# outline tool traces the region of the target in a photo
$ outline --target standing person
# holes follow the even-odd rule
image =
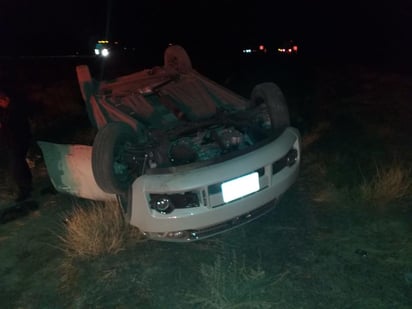
[[[24,104],[25,102],[14,95],[12,91],[4,89],[0,89],[0,147],[6,151],[6,157],[10,175],[17,189],[17,194],[15,198],[15,202],[21,202],[27,199],[31,196],[32,184],[32,174],[30,169],[26,160],[26,156],[30,146],[32,138],[32,134],[29,119],[29,112],[27,108]]]

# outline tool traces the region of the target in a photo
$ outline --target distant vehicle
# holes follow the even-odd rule
[[[288,54],[290,55],[299,53],[298,52],[298,46],[293,40],[289,40],[282,44],[277,50],[279,53],[284,54]]]
[[[110,53],[111,45],[108,40],[99,40],[96,44],[94,50],[94,54],[97,56],[108,57]]]
[[[289,40],[280,45],[277,49],[272,47],[268,48],[267,46],[262,44],[248,48],[244,48],[242,49],[242,53],[246,55],[272,55],[276,53],[278,53],[288,55],[294,55],[298,53],[299,48],[297,44],[292,40]]]
[[[261,44],[257,46],[252,48],[244,48],[242,51],[243,54],[265,54],[269,51],[268,50],[265,45]]]
[[[98,129],[92,146],[86,145],[66,145],[39,141],[50,178],[57,191],[95,200],[117,200],[127,221],[138,228],[148,238],[162,241],[185,242],[203,239],[237,227],[267,214],[298,177],[301,158],[301,138],[298,130],[290,125],[288,106],[280,88],[272,82],[256,84],[249,99],[241,96],[202,75],[193,69],[190,58],[181,46],[173,45],[165,49],[163,65],[105,81],[98,81],[92,78],[88,67],[84,64],[77,67],[77,75],[82,95],[92,124]]]

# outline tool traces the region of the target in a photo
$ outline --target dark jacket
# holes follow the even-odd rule
[[[32,136],[30,124],[29,119],[29,114],[30,112],[27,105],[24,100],[19,99],[15,96],[9,95],[10,99],[10,103],[8,107],[4,108],[0,107],[0,121],[1,125],[0,130],[0,146],[10,148],[15,148],[21,146],[26,147],[30,144]]]

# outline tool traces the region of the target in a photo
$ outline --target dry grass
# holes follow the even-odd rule
[[[270,278],[266,277],[266,272],[258,265],[254,267],[247,266],[244,260],[239,261],[235,253],[227,260],[218,255],[213,265],[203,264],[200,265],[200,279],[202,282],[202,289],[198,289],[196,293],[189,293],[185,295],[186,303],[199,308],[217,308],[221,309],[226,308],[273,308],[274,303],[264,300],[266,294],[266,290],[270,285]]]
[[[59,237],[63,245],[63,249],[69,257],[94,257],[106,254],[115,254],[124,249],[126,244],[130,237],[137,238],[135,230],[125,221],[119,205],[115,202],[92,202],[88,207],[77,205],[65,221],[65,233]]]
[[[316,202],[317,203],[329,203],[337,200],[339,195],[339,191],[332,184],[328,184],[324,187],[320,188],[316,191],[314,191],[312,197],[312,201]]]
[[[399,163],[395,163],[388,167],[376,167],[376,175],[369,181],[364,181],[360,188],[362,198],[365,202],[381,205],[402,199],[410,195],[412,190],[411,169],[405,167]]]

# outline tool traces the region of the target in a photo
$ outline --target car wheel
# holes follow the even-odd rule
[[[272,131],[277,134],[283,130],[290,125],[290,119],[288,107],[283,93],[279,87],[275,83],[267,82],[256,85],[253,89],[251,95],[252,104],[255,106],[263,106],[267,113],[269,117]]]
[[[136,163],[132,160],[133,156],[129,150],[138,143],[137,134],[130,125],[120,122],[110,122],[98,131],[93,143],[92,154],[92,168],[94,177],[99,187],[104,191],[108,193],[121,194],[125,194],[134,180],[138,175],[139,169]]]
[[[166,68],[170,68],[175,70],[180,73],[185,74],[189,72],[192,68],[191,60],[184,48],[178,45],[171,45],[165,50],[164,57],[164,65]]]

